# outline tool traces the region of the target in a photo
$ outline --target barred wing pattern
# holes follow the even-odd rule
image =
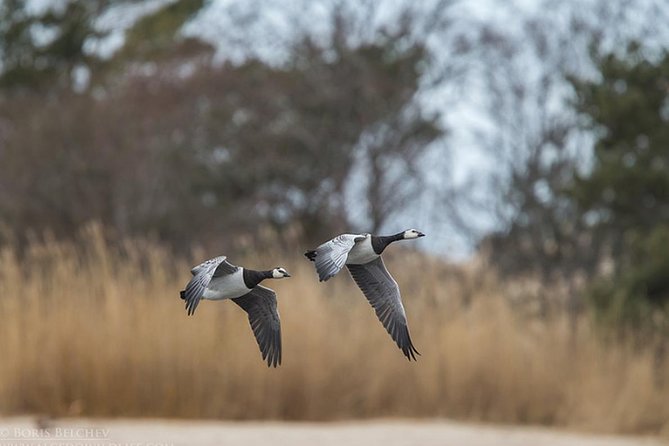
[[[206,261],[192,269],[191,272],[194,276],[187,285],[185,289],[180,294],[182,299],[186,301],[185,306],[189,315],[192,315],[197,307],[206,288],[213,277],[219,277],[236,272],[239,267],[233,265],[226,261],[226,256],[220,256]]]
[[[267,361],[268,366],[276,367],[281,364],[282,349],[280,321],[277,306],[276,293],[271,289],[258,285],[245,295],[232,300],[248,313],[248,319],[261,352],[263,360]]]
[[[384,265],[383,261],[380,257],[368,263],[357,265],[346,265],[351,275],[375,311],[376,315],[398,346],[409,360],[416,360],[415,354],[420,355],[412,343],[409,333],[405,311],[402,302],[399,287]]]
[[[195,276],[202,271],[205,271],[212,267],[212,265],[216,266],[223,261],[227,259],[227,256],[217,256],[217,257],[207,260],[196,266],[191,269],[191,275]]]
[[[305,255],[311,260],[315,262],[315,266],[319,277],[319,281],[326,281],[338,273],[344,267],[350,251],[357,241],[364,240],[364,235],[346,234],[342,234],[327,242],[321,245],[315,251],[308,251]]]

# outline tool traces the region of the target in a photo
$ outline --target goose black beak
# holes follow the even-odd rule
[[[420,232],[419,231],[417,236],[420,237],[424,237],[425,235],[424,233]]]
[[[286,274],[285,272],[284,277],[291,277],[291,275],[287,273]]]

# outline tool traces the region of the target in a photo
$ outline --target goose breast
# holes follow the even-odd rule
[[[238,268],[238,270],[233,273],[219,277],[213,278],[205,290],[203,296],[204,299],[213,300],[218,300],[235,298],[240,297],[246,294],[250,291],[246,286],[243,279],[243,268]]]
[[[373,247],[371,241],[371,235],[367,234],[364,240],[357,242],[349,252],[346,264],[365,264],[370,262],[374,260],[380,256],[374,252]]]

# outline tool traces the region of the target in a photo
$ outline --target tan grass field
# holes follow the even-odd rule
[[[294,277],[268,283],[278,292],[283,334],[283,366],[269,370],[262,361],[244,313],[231,302],[202,302],[194,316],[187,317],[177,293],[189,278],[190,265],[215,252],[198,252],[190,259],[173,259],[167,250],[152,242],[130,241],[106,244],[99,228],[90,227],[76,244],[35,242],[21,259],[11,247],[0,251],[0,353],[0,415],[47,414],[55,416],[207,418],[233,420],[333,420],[386,417],[439,417],[488,422],[546,425],[613,433],[669,433],[669,364],[655,361],[652,348],[635,348],[630,340],[602,341],[585,317],[572,330],[564,316],[541,320],[512,310],[508,300],[522,291],[500,282],[480,267],[453,267],[412,252],[407,262],[399,263],[400,248],[389,253],[387,264],[401,286],[414,342],[421,354],[417,363],[409,363],[394,345],[346,273],[320,285],[310,263],[297,252],[288,256],[268,253],[230,260],[260,269],[283,265]]]

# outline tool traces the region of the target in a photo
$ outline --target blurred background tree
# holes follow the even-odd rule
[[[437,113],[424,113],[416,98],[431,55],[422,40],[407,43],[416,18],[407,10],[396,28],[381,28],[371,41],[356,39],[352,7],[335,3],[330,12],[331,32],[318,42],[304,29],[296,29],[287,59],[277,66],[253,57],[238,64],[214,62],[212,46],[202,40],[182,36],[182,26],[205,6],[202,1],[176,1],[144,15],[127,29],[123,46],[106,60],[90,49],[104,36],[110,8],[133,4],[128,2],[67,2],[65,7],[31,15],[22,2],[7,2],[1,41],[6,62],[2,70],[4,110],[1,116],[8,131],[3,138],[0,213],[17,233],[50,231],[67,237],[88,220],[102,220],[123,235],[151,232],[181,248],[206,240],[225,244],[225,232],[252,236],[269,227],[281,234],[288,227],[295,228],[311,243],[352,227],[344,196],[355,165],[368,180],[360,200],[371,229],[378,230],[421,184],[419,164],[425,149],[444,132]],[[52,42],[39,42],[47,27]],[[367,2],[368,14],[375,14],[375,3]],[[16,99],[19,88],[32,93]]]
[[[593,303],[608,317],[621,318],[638,323],[652,324],[656,319],[647,314],[662,311],[661,324],[666,323],[666,312],[669,308],[669,125],[669,53],[647,54],[635,43],[631,43],[625,54],[609,53],[596,58],[601,78],[595,81],[573,81],[578,95],[575,105],[597,137],[595,144],[591,169],[577,173],[568,194],[575,200],[594,234],[604,240],[601,261],[611,264],[604,279],[598,282],[591,293]]]
[[[44,93],[57,89],[73,89],[80,81],[76,78],[82,75],[87,66],[94,63],[95,55],[88,53],[85,49],[86,40],[93,37],[101,37],[101,33],[94,29],[93,19],[109,1],[95,0],[88,2],[67,2],[60,7],[47,9],[36,13],[30,11],[26,2],[18,0],[5,0],[0,5],[0,55],[2,55],[2,70],[0,74],[0,87],[5,95],[12,91],[32,90]]]
[[[484,126],[474,122],[471,140],[484,151],[479,166],[447,202],[459,230],[471,233],[492,267],[506,278],[538,277],[542,283],[566,288],[565,301],[549,301],[544,292],[532,297],[539,314],[546,315],[553,309],[567,308],[572,316],[579,315],[586,302],[597,302],[597,311],[618,307],[610,289],[621,289],[607,266],[614,262],[617,275],[628,268],[624,253],[612,246],[624,237],[607,230],[601,215],[593,221],[598,212],[596,203],[584,201],[583,194],[601,196],[603,190],[623,188],[627,181],[623,161],[611,167],[621,179],[616,183],[613,177],[601,177],[599,159],[602,145],[627,145],[621,129],[650,135],[649,128],[662,132],[661,104],[665,96],[652,89],[664,83],[665,74],[659,69],[646,71],[647,88],[630,93],[638,109],[623,109],[620,103],[605,99],[616,95],[610,84],[616,82],[604,61],[609,57],[627,67],[633,61],[654,67],[666,44],[660,24],[667,11],[655,2],[640,3],[638,13],[648,17],[640,26],[622,2],[594,2],[581,5],[577,2],[545,3],[532,14],[518,12],[517,27],[512,29],[505,23],[485,22],[467,35],[468,56],[477,63],[475,82],[483,82],[486,95],[481,99]],[[641,213],[639,209],[629,209],[630,214],[653,225],[663,226],[668,221],[662,212]],[[635,37],[642,41],[635,56],[616,56],[612,48],[625,48]],[[636,172],[649,180],[651,176],[669,179],[667,168],[659,168],[654,175],[648,175],[649,164],[640,163]],[[658,257],[647,258],[659,280],[667,275]],[[640,191],[657,197],[651,185],[637,183],[634,193],[642,197]],[[608,212],[606,220],[620,227],[625,215]],[[588,283],[598,284],[584,301],[583,285]],[[493,222],[483,228],[472,223],[472,216]],[[646,230],[638,220],[628,222],[637,232]],[[625,290],[625,302],[642,302]],[[599,182],[599,193],[585,181]],[[601,135],[609,135],[611,139],[604,143]],[[609,126],[618,128],[618,132],[608,132]],[[634,120],[627,120],[627,113],[634,114]],[[643,277],[649,276],[648,268],[644,267]],[[630,133],[628,141],[640,135]],[[607,292],[602,291],[601,284],[607,284]],[[645,126],[635,126],[642,119]],[[614,116],[622,122],[612,122]]]

